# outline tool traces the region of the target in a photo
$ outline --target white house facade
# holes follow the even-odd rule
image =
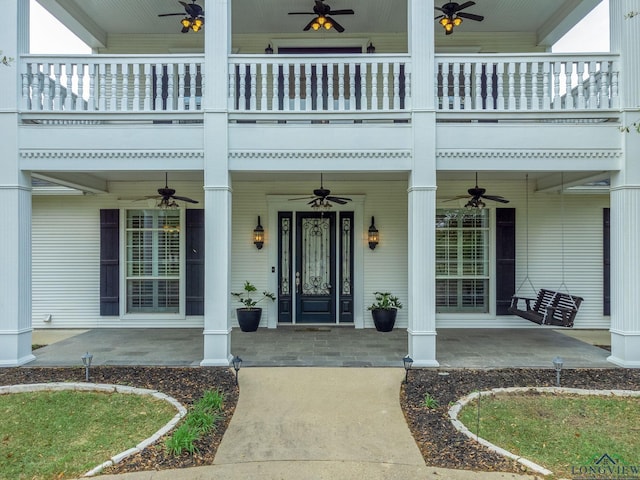
[[[322,1],[298,0],[197,0],[184,6],[172,0],[37,0],[94,49],[92,55],[35,55],[29,53],[29,0],[0,0],[3,13],[0,47],[14,61],[0,67],[0,130],[4,148],[0,178],[1,220],[5,233],[0,252],[0,367],[31,362],[32,328],[203,328],[204,365],[229,365],[231,329],[237,327],[235,293],[248,281],[276,295],[276,302],[263,302],[261,327],[277,329],[299,324],[373,328],[369,307],[376,291],[391,292],[403,302],[395,327],[408,330],[407,350],[417,366],[438,366],[436,339],[438,328],[515,328],[545,328],[509,312],[512,295],[532,297],[542,288],[582,297],[573,328],[611,330],[611,363],[627,367],[640,367],[640,136],[632,125],[640,121],[640,17],[640,0],[610,0],[611,53],[554,55],[549,47],[594,7],[600,0],[486,0],[457,5],[462,21],[448,36],[437,18],[446,2],[430,0],[327,0],[333,10],[321,16]],[[339,23],[331,29],[311,26],[319,18]],[[487,196],[469,198],[469,189]]]

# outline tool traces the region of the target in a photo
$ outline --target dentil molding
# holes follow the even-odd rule
[[[156,159],[161,158],[168,158],[172,159],[179,158],[204,158],[204,152],[200,150],[186,151],[182,150],[170,151],[165,150],[161,151],[151,151],[129,150],[124,151],[112,150],[80,150],[66,151],[58,150],[54,151],[48,150],[21,150],[19,155],[23,158],[51,159],[88,158],[109,159],[120,158],[152,158]]]
[[[437,158],[495,158],[520,159],[524,158],[529,159],[546,159],[550,158],[565,159],[602,159],[621,158],[623,153],[619,150],[468,150],[457,149],[453,150],[437,150],[436,154]]]
[[[342,159],[367,159],[376,158],[381,159],[404,158],[411,158],[411,150],[391,151],[365,151],[361,150],[357,151],[306,151],[302,152],[298,151],[243,151],[237,150],[229,152],[229,159],[325,159],[329,158]]]

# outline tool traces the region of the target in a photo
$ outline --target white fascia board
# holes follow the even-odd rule
[[[81,173],[73,173],[60,174],[52,174],[32,173],[32,176],[61,186],[84,192],[99,193],[108,193],[108,187],[106,181],[90,175]]]
[[[102,48],[106,48],[107,44],[107,33],[102,29],[88,16],[79,8],[75,0],[37,0],[37,2],[84,42],[93,49]]]
[[[538,45],[544,45],[549,47],[549,49],[592,10],[603,0],[571,0],[566,2],[562,2],[561,7],[554,15],[537,30],[537,41]]]

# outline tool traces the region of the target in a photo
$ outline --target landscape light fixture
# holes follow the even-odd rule
[[[562,370],[564,362],[563,358],[556,356],[552,361],[554,367],[556,372],[556,384],[559,388],[560,386],[561,370]]]
[[[374,250],[377,246],[379,242],[379,232],[375,225],[374,217],[372,215],[371,220],[371,224],[368,230],[368,242],[370,250]]]
[[[403,359],[403,363],[405,370],[405,384],[409,383],[408,382],[408,375],[409,371],[411,368],[413,363],[413,359],[408,355],[406,355]]]
[[[264,242],[264,229],[262,225],[261,224],[261,220],[259,215],[258,217],[258,223],[254,230],[253,231],[253,242],[257,249],[260,250],[263,248]]]
[[[236,355],[232,360],[232,364],[235,371],[235,382],[237,386],[238,384],[238,373],[241,367],[242,361],[240,357]]]
[[[91,365],[93,357],[94,356],[87,351],[81,358],[83,364],[85,368],[85,378],[86,382],[89,382],[89,369]]]

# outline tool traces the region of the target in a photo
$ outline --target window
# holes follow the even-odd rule
[[[436,306],[438,312],[449,313],[487,313],[489,309],[489,244],[490,238],[488,210],[474,210],[459,209],[455,210],[437,210],[436,215]]]
[[[181,210],[127,210],[126,220],[126,313],[179,313],[180,309],[181,245]]]

